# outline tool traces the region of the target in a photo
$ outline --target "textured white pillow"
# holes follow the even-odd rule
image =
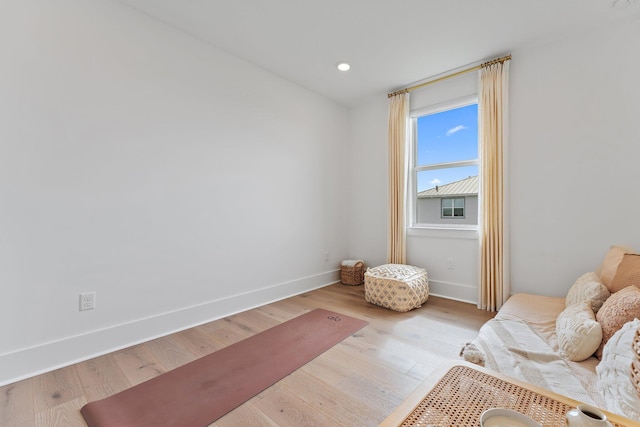
[[[572,361],[581,361],[590,357],[598,348],[602,340],[602,329],[600,324],[595,320],[595,316],[589,302],[584,302],[571,305],[561,312],[556,319],[556,332],[561,356]]]
[[[634,420],[640,420],[640,399],[630,378],[630,368],[634,355],[632,344],[636,331],[640,326],[640,320],[635,319],[628,322],[611,337],[604,348],[602,358],[596,369],[598,376],[598,386],[601,391],[608,410]]]
[[[594,313],[597,313],[611,293],[601,280],[599,276],[594,272],[590,272],[584,274],[578,278],[568,291],[565,302],[566,306],[568,306],[582,302],[589,302]]]

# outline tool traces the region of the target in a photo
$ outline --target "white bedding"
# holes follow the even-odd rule
[[[507,319],[492,319],[483,325],[477,337],[472,342],[484,355],[485,367],[504,374],[586,403],[602,407],[602,402],[597,393],[590,392],[577,377],[569,362],[563,360],[553,348],[524,321]]]

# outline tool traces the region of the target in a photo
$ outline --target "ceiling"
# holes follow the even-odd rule
[[[384,94],[421,80],[470,64],[504,55],[524,46],[550,41],[586,31],[633,15],[637,16],[640,8],[635,0],[332,0],[117,0],[146,14],[285,78],[345,105],[352,106],[371,96]],[[334,64],[345,59],[353,66],[349,72],[339,72]]]

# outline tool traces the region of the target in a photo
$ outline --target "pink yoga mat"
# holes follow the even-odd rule
[[[316,309],[168,372],[102,400],[89,403],[82,408],[81,412],[89,427],[193,427],[206,426],[294,371],[365,326],[368,322],[323,309]]]

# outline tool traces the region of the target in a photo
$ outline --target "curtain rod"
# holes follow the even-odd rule
[[[404,93],[413,91],[432,84],[438,82],[452,78],[470,72],[475,71],[488,66],[498,63],[502,63],[506,61],[511,59],[511,54],[486,62],[479,65],[475,66],[455,72],[427,82],[413,86],[394,92],[388,94],[388,98]]]

